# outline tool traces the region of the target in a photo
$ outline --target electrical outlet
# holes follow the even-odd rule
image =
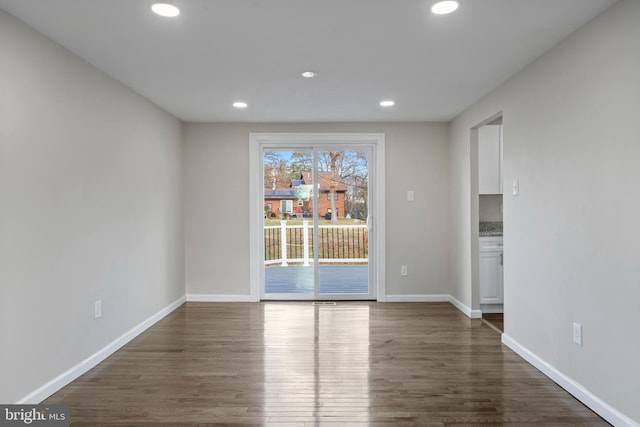
[[[406,265],[402,265],[404,266],[401,266],[400,273],[401,276],[408,276],[408,267]]]
[[[101,300],[97,300],[94,304],[94,318],[97,319],[101,317],[102,315],[102,302]]]
[[[412,190],[408,190],[407,193],[407,201],[411,202],[414,201],[414,191]]]
[[[573,341],[576,345],[581,346],[582,346],[583,342],[582,331],[582,325],[574,322],[573,325]]]

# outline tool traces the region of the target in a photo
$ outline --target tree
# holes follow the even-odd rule
[[[337,188],[346,187],[345,200],[345,214],[349,213],[360,218],[366,218],[368,214],[368,155],[366,150],[346,150],[342,151],[318,151],[318,172],[327,172],[329,179],[322,184],[327,186],[330,194],[331,208],[331,219],[333,223],[337,222],[338,213],[336,207],[336,200]],[[277,151],[265,152],[263,157],[264,167],[264,190],[270,190],[290,188],[293,179],[301,179],[302,174],[313,171],[313,151]],[[313,190],[309,188],[301,189],[299,197],[306,201]]]
[[[277,188],[284,188],[289,186],[289,170],[288,163],[281,152],[265,152],[263,157],[264,171],[264,190],[274,190]]]
[[[337,180],[338,160],[343,158],[343,152],[328,152],[329,160],[330,183],[329,184],[330,201],[331,211],[331,223],[337,223],[338,221],[336,209],[336,194]]]
[[[296,151],[291,154],[290,161],[290,172],[292,176],[291,179],[299,179],[299,178],[303,172],[308,172],[312,171],[312,165],[313,159],[312,152],[308,151]]]
[[[301,173],[312,171],[312,157],[311,153],[307,151],[285,152],[271,151],[273,152],[265,152],[263,157],[264,181],[264,190],[272,190],[285,188],[289,188],[293,179],[300,179]]]
[[[366,218],[368,214],[368,155],[366,150],[346,150],[339,152],[327,151],[319,153],[318,159],[319,165],[319,170],[330,172],[333,179],[346,186],[347,190],[345,196],[345,212],[361,218]],[[336,211],[332,205],[332,207],[332,214]],[[331,199],[335,199],[334,195]]]

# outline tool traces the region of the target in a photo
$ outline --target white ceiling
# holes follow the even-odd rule
[[[329,121],[448,121],[608,7],[617,0],[463,0],[460,9],[448,17],[430,14],[432,0],[169,0],[183,11],[177,19],[162,18],[150,13],[151,0],[0,0],[1,7],[184,121],[324,122]],[[300,74],[307,69],[320,73],[316,79],[303,79]],[[395,99],[396,107],[384,108],[377,104],[384,99]],[[239,99],[248,103],[249,107],[240,111],[230,105]]]

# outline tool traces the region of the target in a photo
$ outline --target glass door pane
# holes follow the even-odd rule
[[[364,298],[370,295],[369,282],[369,230],[367,225],[369,201],[369,149],[353,150],[319,151],[317,155],[318,162],[317,169],[318,186],[317,191],[319,221],[317,230],[318,240],[318,294],[321,298],[358,297]]]
[[[264,293],[266,298],[293,299],[312,299],[315,295],[315,281],[313,241],[313,230],[314,226],[313,209],[313,150],[264,150],[263,157],[264,185],[263,189],[264,201]]]

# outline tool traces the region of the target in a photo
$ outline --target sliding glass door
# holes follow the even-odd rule
[[[369,146],[324,145],[302,144],[298,146],[276,144],[262,147],[263,250],[261,299],[374,299],[371,283],[369,206],[371,190],[370,169],[372,150]]]

